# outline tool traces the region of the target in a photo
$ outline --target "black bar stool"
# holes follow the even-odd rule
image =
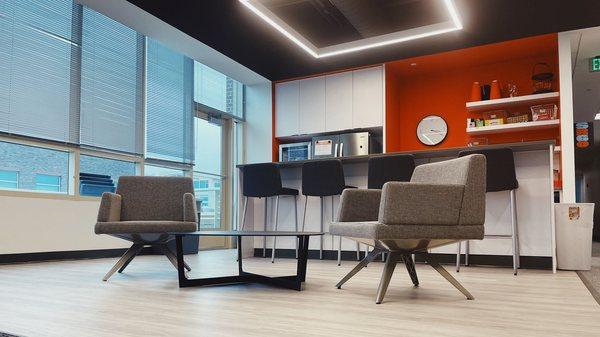
[[[300,192],[296,189],[286,188],[282,187],[280,172],[278,166],[274,163],[263,163],[261,164],[254,164],[243,166],[242,170],[243,174],[243,189],[244,203],[240,229],[243,231],[247,209],[248,198],[265,198],[264,213],[264,229],[267,230],[267,221],[268,207],[267,202],[269,197],[276,197],[275,202],[275,212],[274,231],[277,231],[278,222],[279,200],[279,196],[293,196],[294,200],[295,220],[295,230],[298,231],[297,207],[297,197]],[[274,237],[271,259],[273,263],[274,261],[276,246],[276,237]],[[263,240],[263,257],[266,257],[266,236]],[[296,258],[298,253],[298,244],[296,241]]]
[[[386,156],[374,157],[369,158],[368,165],[368,189],[382,189],[383,185],[387,182],[393,181],[406,182],[410,181],[415,167],[414,155],[384,155]],[[368,254],[369,247],[367,246],[364,254]],[[385,258],[384,254],[382,254],[382,260],[386,259]]]
[[[324,232],[324,222],[323,218],[324,212],[324,197],[331,196],[332,204],[332,221],[334,220],[333,203],[333,197],[337,195],[341,195],[342,191],[347,188],[356,188],[345,184],[343,168],[341,161],[336,159],[331,160],[322,160],[304,163],[302,167],[302,193],[305,197],[304,210],[302,224],[302,232],[305,228],[306,213],[308,197],[320,197],[320,231]],[[323,238],[321,235],[320,240],[319,258],[323,259]],[[341,236],[340,239],[340,246],[338,249],[338,265],[340,264],[341,256]]]
[[[490,192],[509,191],[511,218],[511,235],[485,235],[485,238],[508,238],[512,239],[513,256],[513,265],[514,275],[517,275],[517,270],[520,266],[520,254],[518,234],[518,226],[516,208],[516,200],[515,191],[518,187],[518,182],[516,178],[516,174],[513,151],[508,148],[499,148],[501,149],[478,150],[467,150],[459,152],[459,157],[475,154],[482,154],[486,156],[486,192]],[[461,244],[459,241],[458,248],[456,266],[458,273],[460,269]],[[469,247],[469,241],[465,242],[465,265],[468,265]]]

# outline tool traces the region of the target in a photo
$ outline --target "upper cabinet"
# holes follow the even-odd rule
[[[326,76],[326,99],[325,128],[327,132],[350,129],[353,129],[353,120],[352,116],[353,108],[353,76],[352,72],[345,72]]]
[[[385,98],[383,80],[384,82],[383,67],[375,67],[363,69],[353,71],[353,115],[352,119],[354,128],[365,128],[383,126],[384,104]]]
[[[298,80],[279,83],[275,86],[276,137],[284,137],[305,134],[314,134],[326,132],[333,132],[352,129],[361,129],[383,126],[385,103],[383,66],[369,68]]]
[[[276,84],[275,89],[275,137],[281,137],[295,135],[299,134],[299,81],[292,81]]]
[[[325,131],[325,116],[326,96],[325,89],[326,89],[324,76],[323,76],[299,80],[299,130],[300,134],[307,134],[320,133]]]

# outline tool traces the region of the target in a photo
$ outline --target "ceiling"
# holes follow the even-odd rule
[[[600,0],[454,0],[463,24],[463,30],[387,46],[319,59],[312,57],[247,9],[237,0],[180,0],[160,1],[126,0],[196,39],[273,81],[305,76],[342,69],[367,65],[524,37],[588,27],[600,26]],[[362,30],[347,20],[348,16],[329,12],[333,18],[340,18],[339,30],[318,34],[326,29],[314,29],[312,24],[302,26],[315,40],[325,44],[368,34],[368,28],[378,32],[417,25],[415,18],[424,25],[432,21],[438,20],[445,14],[436,12],[429,0],[370,0],[369,3],[383,5],[392,3],[412,7],[413,15],[399,15],[403,23],[394,22],[394,16],[384,16],[380,23],[370,19],[370,25]],[[265,2],[298,3],[310,2],[320,6],[357,1],[353,0],[265,0]],[[305,21],[319,22],[320,18],[312,19],[298,10],[285,13],[290,21],[295,20],[299,28]]]
[[[589,121],[594,120],[595,115],[600,112],[600,72],[590,72],[590,58],[600,55],[600,28],[581,31],[572,37],[573,81],[573,89],[574,121]]]

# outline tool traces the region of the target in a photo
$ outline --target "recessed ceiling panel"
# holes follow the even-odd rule
[[[463,28],[452,0],[239,0],[264,20],[302,48],[315,57],[325,57],[425,37]]]

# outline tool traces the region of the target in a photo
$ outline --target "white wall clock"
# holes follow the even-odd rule
[[[417,127],[417,136],[420,141],[424,144],[429,146],[433,146],[438,144],[442,142],[445,138],[448,132],[447,124],[443,118],[439,116],[434,115],[430,115],[423,118],[419,123]]]

